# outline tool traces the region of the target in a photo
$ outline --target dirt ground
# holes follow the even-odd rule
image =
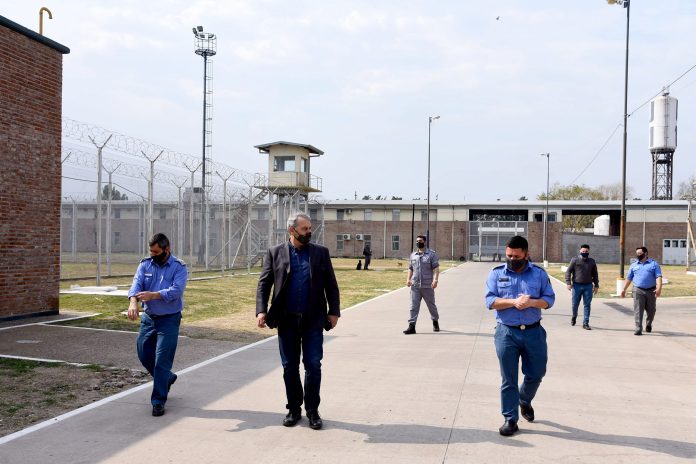
[[[0,401],[0,436],[7,435],[41,421],[49,419],[150,380],[149,375],[143,371],[118,368],[103,368],[93,365],[81,367],[72,365],[44,363],[6,359],[0,359],[0,390],[2,394]]]

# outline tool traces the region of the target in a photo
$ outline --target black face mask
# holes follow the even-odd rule
[[[588,258],[589,256],[589,252],[584,252],[586,253],[580,253],[580,256],[583,258]]]
[[[513,271],[518,271],[522,269],[523,269],[527,261],[526,259],[506,259],[506,263],[508,268]]]
[[[161,254],[153,256],[152,258],[155,263],[161,266],[161,265],[165,264],[168,258],[167,252],[163,251]]]
[[[636,257],[639,262],[642,261],[645,256],[645,255],[641,253],[642,254],[637,254]]]
[[[421,249],[425,248],[425,243],[423,242],[416,242],[417,248]]]
[[[304,235],[302,235],[298,234],[294,236],[296,240],[302,244],[303,245],[310,243],[312,234],[311,231]]]

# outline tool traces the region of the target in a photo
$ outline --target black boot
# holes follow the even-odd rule
[[[415,334],[416,332],[414,323],[409,323],[409,325],[407,329],[402,332],[405,334]]]
[[[432,321],[433,325],[433,330],[434,332],[438,332],[440,331],[439,322],[436,320],[434,320]]]

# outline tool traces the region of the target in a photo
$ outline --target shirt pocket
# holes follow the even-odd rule
[[[508,281],[497,281],[497,288],[499,297],[504,298],[513,298],[516,297],[512,295],[512,282]]]
[[[536,282],[525,282],[523,281],[520,286],[520,292],[524,294],[528,295],[533,298],[539,298],[541,295],[541,285]]]

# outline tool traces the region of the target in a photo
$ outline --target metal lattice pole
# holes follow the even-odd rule
[[[97,186],[97,218],[96,237],[97,255],[96,278],[96,285],[101,286],[101,256],[102,238],[101,234],[102,228],[102,211],[101,207],[102,187],[102,151],[112,137],[110,134],[109,136],[102,145],[98,145],[93,137],[89,137],[97,149],[97,171],[98,175]]]
[[[111,277],[111,255],[112,235],[111,226],[112,212],[111,205],[112,207],[113,190],[112,177],[113,173],[119,169],[120,165],[119,163],[116,167],[111,170],[105,169],[108,174],[108,188],[107,211],[106,236],[107,236],[106,243],[107,265],[107,275]]]
[[[152,158],[148,156],[145,152],[141,151],[142,155],[149,161],[150,165],[150,178],[148,184],[148,227],[147,236],[148,240],[154,235],[153,218],[153,211],[154,179],[155,175],[154,168],[154,163],[159,159],[163,152],[163,149],[156,157]]]

